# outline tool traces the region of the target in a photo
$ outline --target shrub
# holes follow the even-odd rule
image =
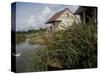
[[[49,33],[49,37],[44,37],[44,42],[46,47],[42,50],[41,49],[42,53],[38,52],[41,54],[37,55],[36,53],[37,57],[35,60],[38,59],[40,59],[42,63],[38,63],[43,67],[44,65],[45,69],[44,70],[65,69],[72,69],[76,68],[74,69],[83,68],[93,68],[97,67],[97,29],[96,25],[95,25],[91,23],[90,23],[86,25],[85,25],[81,23],[78,24],[74,23],[74,24],[65,30],[64,31],[62,30],[63,31],[53,32]],[[36,65],[34,66],[39,66],[38,64],[34,64]],[[36,63],[39,61],[37,60],[36,62]]]

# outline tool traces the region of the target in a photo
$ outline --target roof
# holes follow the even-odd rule
[[[84,6],[80,6],[76,11],[74,14],[76,15],[80,15],[85,11],[86,11],[91,8],[96,8],[94,7]]]
[[[62,21],[60,20],[56,20],[67,10],[71,11],[67,8],[63,9],[63,10],[58,12],[51,17],[46,23],[46,24],[56,22]]]

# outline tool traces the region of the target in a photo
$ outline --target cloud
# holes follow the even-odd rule
[[[29,29],[30,25],[34,30],[34,28],[37,29],[42,28],[40,27],[44,28],[48,25],[45,25],[45,23],[47,19],[50,15],[52,11],[51,10],[50,8],[46,6],[42,12],[41,11],[41,15],[39,14],[37,15],[33,14],[30,16],[29,17],[27,21],[28,26],[27,26]]]
[[[46,6],[45,7],[42,13],[42,17],[46,20],[44,21],[48,20],[48,19],[53,13],[53,11],[50,7]]]
[[[26,31],[32,29],[38,29],[42,27],[43,28],[45,28],[49,26],[50,25],[46,25],[45,22],[53,15],[57,12],[67,7],[71,9],[71,11],[74,11],[78,8],[74,6],[59,5],[53,4],[43,4],[41,7],[40,5],[29,8],[27,7],[26,9],[26,6],[22,8],[25,8],[20,10],[22,11],[18,11],[17,9],[18,13],[17,11],[17,17],[16,21],[17,27],[16,27],[18,31],[21,30],[25,30]],[[30,11],[27,11],[28,10]]]
[[[29,25],[34,23],[35,21],[35,16],[33,15],[31,15],[28,20],[28,23]]]
[[[42,14],[43,16],[48,15],[51,11],[51,9],[50,8],[46,6],[43,11]]]

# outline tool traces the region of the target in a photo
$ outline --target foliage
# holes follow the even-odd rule
[[[16,43],[20,43],[24,41],[25,41],[26,38],[24,33],[16,33]]]
[[[84,68],[93,68],[97,67],[97,28],[95,24],[90,23],[86,25],[85,25],[81,23],[78,24],[74,23],[74,24],[65,30],[64,31],[52,32],[49,33],[48,37],[45,37],[44,35],[44,43],[46,47],[44,49],[37,52],[36,53],[33,57],[35,62],[32,63],[36,66],[34,67],[38,67],[39,68],[34,68],[39,71],[40,71],[44,70],[63,69],[72,69],[77,68],[75,69]],[[39,61],[40,61],[41,61],[40,63]],[[39,63],[38,65],[38,61]],[[45,66],[45,69],[44,68]]]
[[[37,30],[33,30],[23,31],[17,31],[16,34],[16,43],[24,42],[28,37],[29,41],[28,42],[32,44],[38,43],[36,44],[42,43],[42,41],[41,37],[43,37],[40,35],[46,31],[46,29],[43,29],[41,28]]]
[[[48,44],[49,52],[51,51],[52,52],[50,56],[49,56],[52,60],[53,58],[54,60],[53,61],[62,61],[61,64],[64,67],[68,69],[79,68],[87,68],[96,67],[97,65],[97,38],[96,25],[84,25],[80,23],[81,24],[77,24],[73,23],[75,24],[73,25],[68,29],[65,30],[65,31],[53,33],[52,38],[52,42],[51,40],[49,46]],[[58,59],[56,60],[54,58]],[[55,56],[52,56],[53,55]]]

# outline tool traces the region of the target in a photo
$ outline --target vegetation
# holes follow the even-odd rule
[[[17,38],[16,38],[18,43],[24,41],[26,40],[24,39],[29,39],[28,42],[32,44],[38,44],[42,46],[43,47],[38,48],[36,51],[32,52],[32,55],[30,59],[32,60],[32,63],[26,67],[29,69],[34,69],[31,71],[40,71],[57,70],[71,69],[88,68],[93,68],[97,67],[97,27],[95,23],[91,22],[87,24],[79,23],[80,24],[73,23],[73,25],[68,28],[64,27],[66,29],[61,31],[56,32],[52,32],[52,31],[47,34],[46,32],[45,34],[45,30],[41,30],[41,29],[37,31],[21,32],[15,34],[17,34]]]
[[[20,43],[24,41],[25,41],[26,37],[25,39],[25,34],[23,33],[16,33],[16,43]]]
[[[16,32],[16,43],[20,43],[26,41],[24,40],[29,39],[28,42],[32,44],[37,44],[35,43],[40,44],[41,43],[42,44],[41,36],[42,38],[41,34],[45,32],[43,31],[46,31],[46,29],[39,28],[41,29],[37,30],[32,30],[24,31],[20,31]]]
[[[43,45],[44,43],[44,36],[46,35],[45,32],[46,31],[41,31],[41,30],[35,33],[32,33],[28,35],[28,42],[31,44],[38,44]]]
[[[85,25],[81,23],[78,24],[74,23],[74,24],[65,30],[63,31],[53,32],[49,33],[49,38],[45,36],[43,36],[44,38],[43,37],[44,42],[43,40],[45,46],[46,47],[42,48],[39,49],[43,49],[38,51],[33,55],[33,66],[31,67],[35,67],[35,70],[38,71],[54,70],[71,69],[88,68],[93,68],[97,67],[97,28],[95,24],[91,23],[90,23],[86,25]]]

